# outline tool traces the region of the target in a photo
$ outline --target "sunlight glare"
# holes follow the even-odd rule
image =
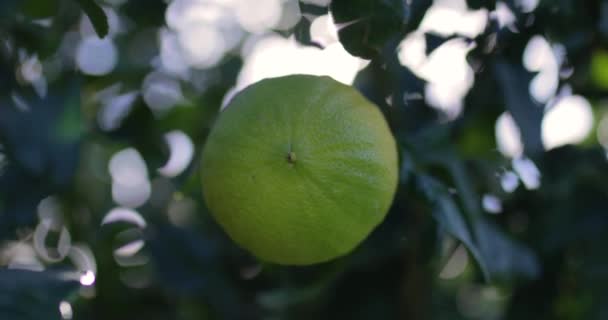
[[[471,38],[481,34],[486,27],[488,19],[488,11],[485,9],[473,10],[469,10],[465,0],[435,0],[432,6],[426,12],[423,19],[420,24],[418,30],[424,32],[432,32],[444,36],[448,36],[456,34]]]
[[[286,39],[282,37],[270,35],[257,40],[252,46],[239,75],[236,88],[240,90],[248,85],[263,79],[293,74],[326,75],[346,84],[351,84],[365,60],[353,56],[346,52],[340,43],[335,43],[322,50],[314,47],[299,45],[294,38]]]
[[[457,249],[453,253],[441,271],[439,275],[440,278],[446,280],[453,279],[459,276],[465,271],[468,264],[469,259],[468,254],[466,250],[463,245],[458,245]]]
[[[59,310],[61,315],[63,319],[72,319],[73,315],[73,312],[71,304],[65,301],[61,301],[59,305]]]
[[[114,154],[109,162],[108,169],[113,180],[125,186],[139,186],[148,180],[148,175],[146,163],[140,153],[135,148],[126,148]]]
[[[259,0],[255,1],[245,0],[236,0],[236,16],[238,21],[245,30],[252,33],[261,33],[276,26],[280,21],[281,18],[282,0]]]
[[[80,283],[84,286],[91,286],[95,283],[96,279],[95,273],[93,271],[89,270],[87,270],[81,275],[80,279]]]
[[[529,190],[538,189],[540,185],[541,174],[539,170],[532,160],[523,157],[521,158],[517,158],[512,160],[512,165],[514,170],[519,176],[525,187]]]
[[[482,206],[486,212],[493,214],[497,214],[501,212],[502,212],[502,202],[496,195],[490,194],[485,194],[482,198]]]
[[[576,144],[584,141],[591,131],[594,124],[594,118],[591,105],[584,97],[576,95],[561,97],[545,114],[542,123],[542,139],[546,150],[569,144]]]
[[[159,168],[158,171],[161,175],[168,177],[175,177],[182,173],[189,165],[194,155],[194,145],[190,137],[180,130],[175,130],[165,134],[164,138],[170,150],[170,157],[163,167]]]
[[[519,157],[523,152],[523,145],[521,139],[521,134],[519,128],[508,111],[499,116],[496,122],[495,129],[496,141],[499,151],[505,156],[512,158]]]
[[[79,68],[85,74],[96,76],[101,76],[109,73],[116,67],[118,60],[118,50],[114,42],[109,37],[102,39],[100,39],[95,36],[91,36],[82,40],[79,44],[76,51],[76,61]]]
[[[316,43],[322,46],[322,47],[326,47],[331,44],[335,43],[339,41],[338,36],[338,32],[337,28],[332,19],[331,15],[326,14],[315,18],[312,22],[310,28],[310,33],[311,41]]]
[[[182,91],[181,86],[179,81],[161,72],[155,71],[146,76],[142,84],[142,94],[147,106],[156,113],[162,114],[173,108],[177,104],[185,100]]]
[[[554,96],[557,90],[559,82],[559,61],[553,49],[547,40],[543,37],[539,35],[534,35],[529,41],[523,53],[523,64],[526,69],[532,72],[539,72],[530,83],[530,93],[535,100],[541,103],[546,103]]]
[[[447,41],[426,56],[425,51],[426,45],[424,35],[414,33],[403,40],[399,47],[399,56],[400,62],[409,68],[418,76],[428,82],[425,88],[425,96],[429,105],[443,111],[449,120],[455,119],[462,111],[462,100],[474,83],[474,73],[467,61],[466,56],[474,46],[463,39],[458,38]]]
[[[145,228],[147,224],[145,220],[139,213],[134,210],[127,208],[122,208],[118,207],[113,209],[106,214],[101,223],[101,225],[109,224],[119,222],[124,222],[133,224],[141,228]]]

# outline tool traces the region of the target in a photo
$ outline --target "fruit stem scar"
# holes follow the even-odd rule
[[[295,164],[296,160],[297,160],[296,155],[293,151],[289,151],[288,155],[287,156],[287,161],[292,164]]]

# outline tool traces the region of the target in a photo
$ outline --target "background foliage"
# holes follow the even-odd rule
[[[352,55],[370,61],[355,76],[353,85],[384,111],[401,148],[402,164],[399,191],[386,221],[351,255],[323,265],[296,268],[261,264],[234,245],[210,218],[201,195],[197,161],[206,136],[227,93],[235,86],[245,62],[239,53],[243,40],[212,63],[189,68],[187,78],[173,73],[168,84],[181,86],[175,108],[161,108],[167,93],[147,97],[144,86],[157,66],[152,60],[167,48],[157,35],[166,32],[166,12],[171,4],[160,0],[107,1],[102,4],[92,0],[3,0],[0,7],[0,319],[558,319],[608,319],[608,236],[608,165],[603,145],[608,135],[601,121],[605,115],[608,83],[608,0],[466,1],[469,11],[481,9],[488,19],[483,31],[471,36],[466,30],[445,34],[427,31],[420,24],[433,3],[429,0],[375,0],[293,1],[302,14],[293,25],[269,32],[295,38],[300,44],[316,48],[324,46],[311,37],[311,20],[329,12],[338,28],[339,43]],[[474,82],[462,95],[462,111],[455,113],[429,100],[429,80],[403,62],[403,39],[413,34],[422,35],[427,55],[456,39],[469,45],[465,59],[474,72]],[[589,101],[593,116],[593,133],[571,145],[548,146],[543,136],[543,120],[553,107],[574,94]],[[551,77],[534,80],[539,73],[521,60],[532,39],[540,35],[547,40],[558,57],[556,85],[543,102],[529,88],[534,81],[550,86]],[[88,72],[75,61],[74,46],[83,37],[113,39],[118,62],[111,72],[100,72],[102,55]],[[158,171],[172,156],[168,135],[193,142],[193,156],[178,173]],[[497,120],[507,111],[520,134],[521,151],[504,152],[495,137]],[[145,176],[143,202],[118,184]],[[113,31],[112,19],[119,17],[128,27]],[[125,169],[116,164],[122,161],[133,165]]]

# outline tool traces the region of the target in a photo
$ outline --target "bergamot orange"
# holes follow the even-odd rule
[[[262,260],[285,265],[304,265],[322,262],[347,254],[363,241],[384,218],[390,206],[397,187],[398,173],[398,158],[395,140],[380,110],[353,88],[326,77],[303,75],[293,75],[259,81],[238,93],[219,116],[210,133],[203,150],[201,168],[204,199],[214,218],[235,242]]]

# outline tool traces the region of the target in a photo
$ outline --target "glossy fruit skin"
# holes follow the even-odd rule
[[[396,143],[381,112],[353,88],[326,77],[303,75],[293,75],[263,80],[242,90],[220,114],[204,146],[201,171],[205,202],[216,220],[236,243],[264,261],[285,265],[306,265],[328,261],[348,253],[361,243],[384,218],[392,202],[398,183],[398,159]]]

